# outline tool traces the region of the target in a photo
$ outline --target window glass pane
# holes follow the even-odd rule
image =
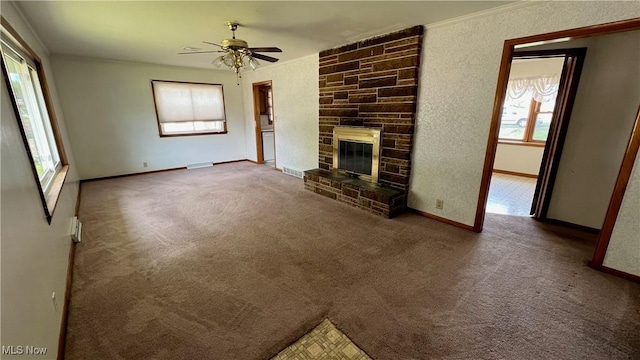
[[[194,129],[198,131],[224,131],[224,122],[222,121],[210,121],[204,122],[200,121],[196,121],[195,123],[194,121]]]
[[[43,188],[46,188],[55,171],[57,159],[52,155],[52,148],[57,157],[57,151],[54,146],[50,146],[47,132],[48,128],[44,124],[39,107],[39,102],[34,91],[36,84],[32,83],[28,71],[23,64],[8,56],[4,56],[6,68],[19,112],[22,125],[33,159],[35,167]]]
[[[162,128],[163,134],[183,134],[203,132],[224,132],[224,121],[192,121],[190,122],[166,122],[161,124]]]
[[[163,131],[165,133],[185,132],[189,132],[194,131],[194,129],[193,122],[171,122],[169,123],[162,123]]]
[[[550,101],[544,102],[541,103],[539,112],[553,112],[555,107],[556,98],[555,98]]]
[[[34,92],[36,96],[38,108],[40,112],[42,123],[46,136],[47,143],[53,164],[56,168],[60,163],[60,159],[56,145],[56,143],[51,125],[50,119],[48,114],[40,81],[36,70],[30,67],[28,67],[30,77]]]
[[[503,139],[518,140],[523,140],[524,138],[528,115],[530,110],[532,94],[531,90],[527,92],[517,99],[507,98],[504,105],[500,125],[499,138]]]
[[[542,141],[546,141],[550,127],[553,114],[551,113],[544,113],[542,114],[538,114],[532,138],[533,140]]]

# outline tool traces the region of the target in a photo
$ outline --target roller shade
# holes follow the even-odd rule
[[[222,85],[208,84],[173,83],[174,82],[152,81],[158,118],[159,123],[198,121],[225,121],[225,114]]]

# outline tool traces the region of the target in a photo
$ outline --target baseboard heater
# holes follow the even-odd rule
[[[211,167],[213,166],[213,162],[203,162],[201,163],[187,164],[186,168],[189,169],[196,169],[200,168]]]
[[[70,234],[71,238],[73,242],[78,243],[82,241],[82,224],[77,217],[73,217],[71,221]]]

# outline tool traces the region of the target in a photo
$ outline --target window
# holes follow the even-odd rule
[[[553,112],[555,105],[555,99],[545,102],[540,102],[530,97],[527,105],[515,105],[509,104],[506,100],[502,115],[499,136],[500,140],[507,140],[523,142],[544,144],[547,138],[553,116]]]
[[[6,27],[3,21],[2,36],[2,70],[11,95],[12,104],[14,108],[26,149],[29,154],[34,175],[40,190],[46,216],[49,224],[67,172],[68,167],[64,158],[64,152],[60,145],[59,138],[54,129],[53,114],[48,106],[41,77],[43,76],[39,59],[11,28]]]
[[[500,124],[499,139],[505,142],[544,146],[550,129],[559,88],[560,77],[564,64],[564,55],[545,58],[530,58],[514,59],[512,63],[512,69],[508,83]]]
[[[223,91],[222,85],[217,84],[189,83],[153,80],[152,87],[160,136],[177,136],[211,134],[222,134],[227,133]]]

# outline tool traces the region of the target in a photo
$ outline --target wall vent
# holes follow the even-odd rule
[[[299,178],[303,178],[304,174],[302,171],[297,170],[286,167],[283,167],[283,173]]]
[[[196,169],[200,168],[211,167],[213,166],[213,162],[203,162],[201,163],[187,164],[187,169]]]

